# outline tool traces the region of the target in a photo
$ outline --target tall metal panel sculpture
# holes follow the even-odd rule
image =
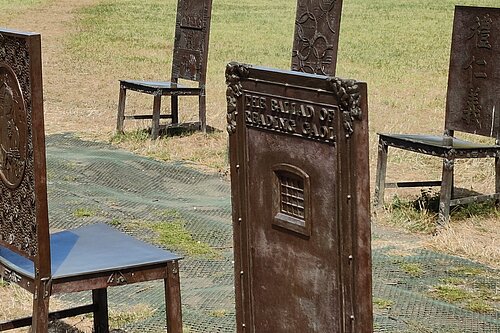
[[[291,70],[326,75],[335,76],[337,56],[340,24],[342,5],[342,0],[298,0],[294,40],[292,54],[292,61]]]
[[[234,236],[237,333],[261,333],[308,332],[365,333],[372,332],[371,277],[367,106],[366,83],[303,73],[276,70],[231,63],[226,70],[229,133]]]

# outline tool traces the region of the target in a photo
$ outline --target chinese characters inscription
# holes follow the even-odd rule
[[[487,57],[489,56],[486,52],[491,51],[492,47],[490,40],[491,32],[493,22],[490,15],[486,14],[481,16],[476,16],[473,23],[470,28],[471,35],[466,39],[473,42],[473,46],[471,50],[471,54],[462,69],[468,72],[468,91],[462,112],[462,119],[467,125],[481,126],[481,120],[483,108],[481,104],[481,87],[488,78],[488,65]]]

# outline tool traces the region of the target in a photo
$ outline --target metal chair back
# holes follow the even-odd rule
[[[445,125],[447,131],[458,131],[500,139],[500,33],[500,8],[492,8],[470,7],[456,6],[451,49]]]
[[[177,82],[179,78],[199,82],[201,86],[205,86],[208,56],[209,38],[211,15],[212,0],[179,0],[178,2],[173,57],[171,79],[172,82]]]
[[[293,45],[291,70],[315,74],[328,75],[334,76],[336,69],[340,24],[342,5],[342,0],[298,0],[294,39]]]

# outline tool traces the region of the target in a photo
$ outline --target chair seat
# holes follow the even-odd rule
[[[446,144],[445,143],[445,136],[418,134],[391,134],[379,133],[379,138],[392,146],[399,147],[411,150],[412,146],[420,152],[441,157],[452,149],[458,153],[458,156],[465,154],[469,155],[476,150],[480,155],[498,152],[500,151],[500,145],[489,145],[463,140],[453,137],[451,146]],[[471,158],[475,156],[467,156]]]
[[[161,264],[180,259],[182,258],[175,254],[138,240],[132,237],[104,224],[96,224],[51,234],[50,238],[52,271],[52,280],[75,276],[134,268],[139,266]],[[5,248],[0,246],[0,262],[9,268],[34,279],[34,271],[33,262]]]
[[[139,91],[147,93],[153,93],[159,91],[163,94],[167,94],[173,91],[180,92],[184,94],[200,94],[201,89],[197,87],[192,87],[184,85],[177,83],[175,84],[171,82],[167,81],[149,81],[127,80],[120,80],[120,84],[128,89]]]

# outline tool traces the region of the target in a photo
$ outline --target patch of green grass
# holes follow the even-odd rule
[[[465,285],[467,282],[467,280],[462,278],[456,277],[449,277],[441,279],[440,280],[443,284],[456,286]]]
[[[116,227],[121,225],[122,223],[121,221],[115,218],[113,219],[108,223],[112,226]]]
[[[188,255],[194,256],[217,257],[217,252],[207,244],[194,239],[192,234],[186,227],[186,221],[182,219],[182,215],[175,209],[166,209],[157,213],[162,220],[154,223],[148,223],[147,226],[157,233],[156,242],[168,248],[180,251]]]
[[[373,304],[378,308],[382,310],[386,309],[390,309],[394,303],[394,301],[386,299],[378,298],[373,298]]]
[[[470,310],[479,313],[486,313],[493,312],[494,308],[489,304],[483,300],[479,299],[473,299],[468,302],[467,303],[466,307]]]
[[[223,309],[218,309],[211,311],[210,314],[211,317],[220,318],[227,316],[227,310]]]
[[[114,310],[110,311],[109,317],[109,321],[110,327],[115,328],[121,328],[127,325],[147,319],[153,316],[156,311],[149,306],[144,304],[140,304],[142,305],[137,305],[125,311],[118,311]]]
[[[185,227],[185,223],[182,221],[176,220],[178,221],[166,222],[162,222],[150,224],[151,228],[158,234],[156,241],[160,244],[166,247],[178,250],[188,255],[193,256],[216,257],[217,255],[216,251],[207,244],[200,241],[196,241],[191,234]]]
[[[449,273],[452,274],[456,275],[473,276],[483,275],[487,274],[487,271],[483,269],[475,267],[467,266],[456,266],[449,269]]]
[[[436,221],[437,217],[437,213],[431,211],[421,204],[420,201],[414,201],[402,199],[397,196],[395,196],[388,208],[391,214],[390,217],[390,222],[396,225],[401,226],[412,232],[435,233],[437,226]]]
[[[77,176],[73,175],[65,175],[62,177],[62,181],[63,180],[67,182],[74,182],[78,180]]]
[[[87,208],[77,208],[73,213],[74,216],[78,218],[91,217],[95,215],[95,211],[92,210]]]
[[[460,301],[468,300],[471,296],[469,292],[457,286],[451,285],[437,285],[434,291],[437,297],[448,302],[453,303],[462,302]]]
[[[4,280],[2,280],[4,279],[0,277],[0,287],[5,287],[9,284]]]
[[[421,264],[415,263],[401,263],[400,266],[401,269],[407,274],[413,277],[419,277],[425,272],[422,267]]]
[[[393,224],[401,226],[412,232],[435,233],[437,229],[437,220],[439,208],[439,193],[425,189],[421,191],[421,195],[413,199],[403,199],[397,196],[394,197],[388,208],[391,213],[390,220]],[[472,217],[500,217],[500,213],[493,202],[484,202],[482,203],[472,203],[453,207],[451,213],[451,217],[457,220],[461,220]]]
[[[485,286],[475,287],[466,279],[459,280],[455,278],[441,280],[444,284],[437,285],[432,289],[431,294],[435,297],[442,300],[459,305],[471,311],[479,313],[487,313],[495,311],[495,304],[497,304],[500,299],[497,295],[497,292]]]
[[[157,214],[161,217],[167,220],[168,221],[178,220],[181,219],[181,215],[178,210],[172,209],[165,209],[163,210],[162,210]]]
[[[493,217],[500,218],[500,212],[493,201],[487,201],[485,202],[476,203],[472,203],[465,205],[461,205],[457,206],[452,209],[451,214],[454,219],[459,219],[461,220],[473,217]]]
[[[147,130],[141,129],[135,129],[137,130],[120,133],[116,133],[111,137],[110,142],[114,144],[119,144],[127,142],[128,143],[138,143],[148,141],[150,138],[150,134]]]
[[[30,8],[39,5],[52,1],[50,0],[0,0],[0,11],[4,12],[7,11],[17,12],[21,12]]]

